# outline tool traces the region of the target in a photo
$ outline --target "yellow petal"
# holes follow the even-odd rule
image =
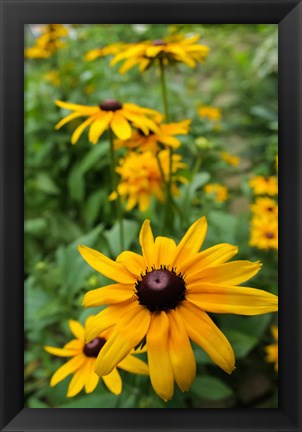
[[[77,395],[83,388],[87,379],[88,375],[89,361],[85,363],[74,373],[74,374],[71,380],[68,388],[67,397],[73,397]]]
[[[195,281],[198,282],[205,282],[229,285],[236,285],[246,281],[258,273],[262,265],[260,262],[253,262],[241,260],[226,263],[204,269],[200,269],[195,272],[190,272],[186,280],[188,284]]]
[[[144,260],[142,256],[136,253],[129,251],[124,251],[116,258],[116,262],[123,264],[127,269],[130,273],[131,273],[136,277],[138,277],[145,269],[145,264]]]
[[[84,299],[84,304],[86,308],[101,306],[101,305],[119,303],[134,297],[134,284],[129,285],[114,284],[92,290],[86,293]]]
[[[67,362],[56,371],[52,377],[50,382],[50,386],[54,386],[58,383],[81,367],[81,365],[85,362],[86,358],[82,353],[82,355],[78,355],[74,357]]]
[[[121,68],[119,70],[120,73],[123,74],[129,70],[136,65],[139,61],[137,58],[129,58],[129,59],[125,61]]]
[[[204,269],[210,266],[221,264],[227,261],[237,254],[238,250],[238,247],[225,243],[226,244],[221,243],[209,248],[195,255],[189,257],[183,262],[178,264],[178,268],[182,273],[191,272],[195,272],[199,270]]]
[[[278,297],[265,291],[253,288],[210,284],[200,284],[196,283],[191,285],[186,298],[203,310],[208,312],[219,313],[229,313],[245,315],[255,315],[278,311]]]
[[[195,222],[188,230],[180,242],[177,246],[177,248],[174,260],[174,265],[177,265],[186,259],[188,256],[198,252],[203,243],[204,239],[206,235],[207,227],[207,222],[205,217],[202,217]]]
[[[146,337],[147,343],[148,360],[151,382],[155,391],[165,402],[172,398],[174,390],[174,377],[168,349],[169,325],[169,321],[165,312],[153,313],[149,330]]]
[[[58,106],[65,109],[70,110],[76,111],[80,111],[84,114],[82,115],[91,115],[95,113],[99,110],[99,107],[97,106],[89,106],[81,105],[65,102],[58,100],[56,100],[55,103]]]
[[[160,52],[163,50],[163,46],[151,46],[146,49],[146,56],[149,57],[154,57]]]
[[[152,232],[150,225],[150,220],[145,220],[140,231],[139,239],[145,261],[147,267],[151,269],[152,266],[155,266],[156,262],[156,258],[154,252],[154,240]]]
[[[145,362],[138,358],[132,355],[128,355],[126,358],[121,361],[118,365],[118,367],[127,371],[128,372],[143,375],[149,375],[149,371],[148,366]]]
[[[216,364],[229,374],[235,369],[235,359],[233,350],[229,342],[222,332],[218,328],[206,313],[193,304],[188,301],[184,301],[178,308],[177,312],[179,312],[185,325],[189,337],[205,351]]]
[[[149,193],[140,193],[139,196],[139,208],[141,212],[144,212],[149,208],[150,204],[151,197]]]
[[[196,372],[196,364],[194,354],[184,325],[180,314],[173,310],[169,310],[168,316],[170,325],[169,341],[168,345],[170,358],[175,380],[179,388],[183,391],[188,391],[195,378]]]
[[[89,140],[92,144],[96,144],[98,141],[100,136],[101,136],[108,126],[113,116],[112,112],[106,112],[104,113],[103,113],[99,116],[97,118],[93,123],[90,128],[88,138],[89,136]]]
[[[127,140],[131,137],[132,131],[131,127],[129,123],[122,115],[117,112],[115,112],[113,118],[111,122],[111,127],[113,131],[117,137],[123,140]]]
[[[90,117],[86,120],[75,129],[71,137],[71,142],[72,144],[76,144],[82,134],[87,127],[94,121],[94,117]]]
[[[123,266],[108,258],[106,256],[95,250],[83,245],[79,245],[78,249],[84,260],[95,270],[109,278],[118,282],[128,284],[135,282],[135,278],[129,273],[127,271]]]
[[[75,112],[70,114],[64,118],[55,125],[55,129],[60,129],[62,126],[76,118],[83,116],[84,115],[80,112]]]
[[[158,139],[160,142],[173,148],[178,148],[180,146],[180,142],[177,138],[170,136],[160,136],[159,134],[159,139]]]
[[[89,368],[87,373],[85,385],[85,389],[86,393],[90,393],[94,391],[99,381],[99,379],[98,375],[94,372],[95,360],[94,358],[91,358],[89,362]]]
[[[77,321],[73,320],[69,320],[68,322],[69,326],[70,329],[73,334],[77,339],[84,340],[84,329],[82,325]]]
[[[63,348],[59,348],[47,346],[44,346],[44,350],[51,354],[62,357],[70,357],[74,356],[74,350],[67,349]]]
[[[122,389],[122,381],[120,376],[119,373],[116,368],[114,369],[113,369],[111,373],[105,376],[102,376],[102,378],[104,382],[108,388],[113,394],[118,395],[121,393]]]
[[[145,308],[141,306],[137,303],[135,308],[129,310],[120,318],[111,335],[105,344],[97,357],[95,370],[98,375],[106,375],[112,371],[130,352],[132,349],[142,341],[146,334],[150,323],[150,312]]]
[[[155,240],[154,247],[154,254],[157,259],[156,260],[156,267],[159,268],[161,264],[162,265],[166,265],[166,266],[170,265],[173,261],[176,250],[176,246],[175,241],[169,238],[157,236]]]

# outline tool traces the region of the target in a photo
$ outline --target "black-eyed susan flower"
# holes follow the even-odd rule
[[[137,149],[140,151],[150,151],[155,153],[163,147],[163,146],[172,148],[177,149],[181,144],[178,138],[175,137],[178,135],[186,135],[189,131],[189,126],[192,120],[185,120],[175,123],[163,124],[159,124],[157,133],[150,130],[146,135],[142,130],[134,131],[129,139],[125,141],[123,140],[115,140],[115,148],[118,149],[124,147],[131,149]]]
[[[240,158],[238,156],[232,155],[227,152],[221,152],[220,155],[221,159],[227,163],[228,164],[232,166],[236,167],[238,166],[240,162]]]
[[[260,197],[255,200],[255,203],[251,204],[250,208],[254,215],[261,217],[263,216],[267,218],[277,218],[278,216],[278,206],[276,202],[272,199],[267,197]]]
[[[270,217],[263,217],[255,216],[251,222],[251,231],[249,245],[261,249],[278,249],[278,219]]]
[[[278,327],[274,324],[271,328],[271,332],[275,341],[275,343],[268,345],[264,347],[266,354],[266,361],[270,363],[274,363],[274,367],[276,372],[278,372]]]
[[[207,46],[197,43],[201,37],[198,35],[191,37],[178,36],[173,39],[164,39],[140,42],[136,44],[132,44],[124,45],[122,51],[115,56],[111,61],[111,66],[121,61],[125,61],[123,65],[119,70],[120,73],[124,73],[135,66],[138,66],[141,72],[145,71],[149,66],[155,62],[162,62],[166,65],[178,62],[184,63],[190,67],[195,67],[197,63],[201,62],[207,57],[209,50]]]
[[[222,116],[221,111],[220,109],[215,107],[203,105],[204,106],[200,106],[198,110],[198,114],[202,117],[212,121],[217,121],[221,120]]]
[[[76,128],[72,135],[71,139],[72,145],[76,143],[86,128],[89,126],[89,140],[92,144],[96,144],[106,129],[110,128],[118,138],[125,140],[130,139],[132,132],[132,126],[141,130],[147,134],[150,130],[156,132],[158,129],[156,122],[160,121],[162,117],[160,113],[155,110],[138,106],[130,103],[122,103],[116,100],[107,100],[103,102],[98,106],[87,106],[70,103],[57,100],[56,103],[59,107],[74,111],[56,124],[55,128],[58,129],[67,123],[79,117],[87,117],[87,119]]]
[[[99,48],[94,49],[87,52],[84,58],[87,61],[92,61],[100,57],[105,57],[109,55],[113,55],[118,53],[119,52],[120,52],[124,45],[123,43],[115,43],[110,45],[109,45]]]
[[[227,187],[217,183],[210,183],[206,185],[205,185],[204,189],[205,193],[213,196],[216,203],[217,201],[218,203],[226,201],[228,198],[228,191]]]
[[[84,335],[85,329],[78,321],[70,320],[69,327],[75,338],[61,348],[46,346],[43,348],[49,353],[61,357],[71,357],[68,361],[55,372],[50,381],[50,385],[54,386],[70,375],[73,375],[68,388],[67,397],[71,397],[75,396],[84,388],[86,393],[90,393],[94,391],[99,381],[99,376],[95,372],[95,364],[97,356],[106,344],[112,330],[101,332],[89,342],[85,343]],[[148,366],[140,359],[129,352],[129,355],[116,365],[119,368],[137,374],[148,375]],[[120,394],[122,390],[122,380],[115,366],[110,373],[102,377],[102,379],[109,390],[116,395]],[[91,318],[91,317],[86,320],[86,326]],[[142,352],[141,350],[136,352]]]
[[[65,45],[65,42],[61,39],[69,33],[66,27],[60,24],[49,24],[41,26],[41,35],[37,38],[33,47],[26,48],[24,54],[26,58],[47,58],[56,52]]]
[[[120,175],[121,179],[117,189],[122,200],[127,200],[126,210],[132,210],[137,204],[141,212],[145,211],[149,208],[152,195],[160,202],[165,202],[165,183],[168,179],[170,170],[169,150],[163,150],[158,153],[158,159],[153,153],[149,151],[142,153],[131,152],[124,158],[120,159],[116,172]],[[175,181],[179,181],[183,183],[187,182],[187,179],[177,174],[178,170],[187,167],[181,160],[181,156],[175,153],[172,157],[172,177],[171,190],[173,195],[176,196],[180,193]],[[118,193],[115,191],[109,196],[109,200],[114,200],[118,198]]]
[[[273,196],[278,194],[278,185],[277,178],[274,176],[267,177],[261,176],[255,176],[250,179],[249,184],[253,191],[255,195],[268,195]]]
[[[278,310],[278,298],[274,295],[258,289],[238,286],[256,274],[262,265],[258,262],[240,261],[226,262],[237,253],[238,248],[229,244],[222,243],[199,252],[205,238],[207,229],[206,217],[202,217],[191,226],[178,244],[170,238],[158,237],[154,239],[149,219],[143,223],[139,237],[142,255],[129,251],[124,251],[113,261],[97,251],[85,246],[79,246],[79,251],[87,264],[116,283],[88,292],[85,296],[82,304],[86,307],[109,305],[88,323],[86,335],[87,341],[94,339],[96,335],[116,324],[109,339],[96,360],[96,372],[101,375],[109,374],[114,368],[133,348],[146,341],[151,382],[157,394],[165,400],[171,399],[174,391],[174,380],[182,391],[188,390],[195,377],[196,364],[190,340],[201,346],[216,364],[229,374],[235,369],[234,353],[229,342],[206,312],[256,315]]]

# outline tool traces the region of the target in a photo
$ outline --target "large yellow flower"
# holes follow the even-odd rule
[[[140,211],[145,211],[149,208],[152,195],[161,202],[165,202],[165,181],[169,179],[170,162],[168,150],[164,150],[158,153],[158,161],[154,153],[149,151],[142,153],[131,152],[124,158],[119,161],[119,166],[115,169],[122,178],[118,186],[118,193],[123,200],[127,200],[126,210],[131,210],[138,204]],[[176,181],[187,182],[184,177],[177,175],[177,170],[187,166],[183,163],[180,155],[174,154],[172,157],[172,182],[171,186],[173,195],[178,196],[179,190],[175,183]],[[115,190],[109,197],[109,200],[114,200],[119,196]],[[159,162],[162,169],[160,171]]]
[[[167,146],[173,148],[178,148],[181,144],[178,138],[175,137],[175,135],[184,135],[188,134],[190,124],[192,120],[184,120],[178,123],[160,124],[158,126],[158,131],[156,132],[150,131],[146,134],[140,130],[133,132],[130,138],[126,141],[122,140],[115,140],[115,148],[118,149],[124,147],[131,149],[137,149],[141,151],[151,151],[155,153],[163,146]]]
[[[251,234],[250,238],[249,245],[261,249],[278,249],[278,219],[269,217],[259,217],[257,216],[252,219],[251,224]]]
[[[138,106],[134,104],[126,103],[123,104],[116,100],[107,100],[103,102],[98,106],[86,106],[69,103],[58,100],[55,102],[59,107],[74,111],[59,122],[54,128],[58,129],[75,118],[84,117],[88,118],[76,128],[71,138],[72,145],[76,143],[85,129],[90,125],[88,137],[91,143],[95,145],[106,129],[110,128],[118,138],[125,140],[130,139],[132,132],[132,125],[147,134],[150,130],[156,132],[158,129],[156,122],[160,121],[162,117],[160,113],[155,110]]]
[[[207,229],[207,221],[203,216],[191,226],[178,244],[166,237],[153,237],[149,219],[143,223],[139,237],[143,255],[128,251],[122,253],[113,261],[97,251],[85,246],[79,246],[79,252],[90,266],[116,283],[88,292],[82,301],[85,307],[109,305],[90,321],[86,331],[87,342],[98,334],[116,324],[108,341],[98,356],[96,363],[96,372],[101,375],[106,375],[136,346],[146,340],[151,382],[157,394],[166,401],[173,396],[174,380],[182,391],[188,390],[194,380],[196,367],[194,355],[190,343],[190,339],[202,347],[216,364],[229,374],[235,369],[235,359],[231,345],[206,312],[256,315],[278,310],[278,298],[274,295],[258,289],[236,286],[246,281],[256,274],[262,265],[258,262],[240,261],[226,262],[237,253],[238,248],[229,244],[222,243],[199,252],[205,238]]]
[[[61,38],[67,35],[68,31],[66,27],[60,24],[50,24],[41,27],[41,35],[36,40],[34,46],[29,48],[25,49],[25,57],[30,58],[48,58],[53,54],[59,49],[65,45]]]
[[[272,218],[277,218],[278,216],[278,206],[274,200],[270,198],[266,197],[260,197],[256,199],[256,201],[250,207],[252,212],[256,215],[261,217]]]
[[[195,67],[198,62],[202,62],[208,54],[209,48],[198,43],[200,35],[187,38],[179,35],[175,40],[170,40],[166,39],[162,40],[146,41],[133,44],[124,45],[122,51],[115,56],[111,62],[111,66],[121,61],[125,61],[123,65],[119,70],[120,73],[124,73],[133,67],[138,66],[141,72],[145,71],[152,63],[161,61],[165,64],[169,64],[177,62],[184,63],[190,67]]]
[[[57,370],[51,378],[50,385],[54,386],[73,373],[73,377],[70,382],[68,389],[67,397],[71,397],[76,396],[84,387],[86,393],[90,393],[94,391],[99,381],[99,377],[95,372],[95,368],[96,358],[105,345],[113,330],[111,329],[100,333],[88,343],[85,343],[84,335],[85,329],[78,321],[70,320],[69,327],[75,338],[61,348],[46,346],[43,348],[50,353],[62,357],[71,357],[71,359]],[[129,355],[116,365],[120,368],[129,372],[144,375],[149,375],[148,366],[141,360],[130,353]],[[116,394],[120,394],[122,390],[122,381],[119,372],[114,367],[108,375],[102,377],[105,384],[112,393]],[[92,318],[91,317],[86,320],[86,326]],[[136,352],[142,352],[141,350]]]
[[[278,184],[277,179],[275,176],[267,177],[260,176],[256,176],[252,178],[251,178],[249,182],[250,187],[253,189],[254,194],[259,195],[269,195],[273,196],[278,194]]]
[[[266,353],[266,361],[272,363],[274,363],[275,371],[278,372],[278,327],[276,326],[272,326],[271,329],[272,334],[276,342],[272,344],[268,345],[264,348]]]
[[[227,200],[228,198],[228,191],[227,187],[224,186],[217,183],[211,183],[204,186],[205,193],[206,193],[210,195],[212,194],[213,195],[216,202],[223,202]]]

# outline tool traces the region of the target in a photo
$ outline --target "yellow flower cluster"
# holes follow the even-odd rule
[[[217,121],[221,120],[222,116],[221,111],[219,108],[203,105],[204,106],[199,107],[198,112],[200,116],[209,120],[213,121]]]
[[[275,371],[278,372],[278,327],[274,324],[271,328],[271,332],[273,337],[275,341],[275,343],[268,345],[264,348],[266,353],[266,361],[274,364]]]
[[[68,29],[64,25],[60,24],[48,24],[41,27],[41,34],[36,40],[34,46],[26,49],[24,54],[26,58],[47,58],[54,54],[57,50],[61,48],[65,45],[62,38],[68,35]]]
[[[221,152],[220,155],[221,159],[225,161],[228,164],[232,166],[236,167],[238,166],[240,162],[240,158],[238,156],[232,155],[226,152]]]
[[[204,189],[205,193],[213,196],[215,201],[215,202],[220,203],[226,201],[228,198],[228,191],[227,187],[217,183],[210,183],[206,185],[205,185]]]

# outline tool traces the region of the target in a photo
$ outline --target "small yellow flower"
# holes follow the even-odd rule
[[[60,75],[58,70],[51,70],[43,75],[43,78],[47,81],[51,83],[55,86],[59,86],[61,82]]]
[[[103,57],[116,54],[121,51],[124,45],[123,43],[115,43],[104,47],[91,50],[87,52],[84,58],[87,61],[92,61],[99,57]]]
[[[96,144],[105,130],[110,128],[118,138],[125,140],[130,139],[132,132],[132,126],[141,130],[147,134],[150,130],[156,132],[158,129],[156,122],[161,121],[162,117],[160,113],[155,110],[138,106],[130,103],[122,103],[116,100],[107,100],[103,102],[98,106],[87,106],[70,103],[57,100],[56,103],[59,107],[74,111],[56,124],[55,128],[58,129],[74,119],[81,117],[87,117],[87,119],[76,128],[72,135],[71,139],[72,145],[76,143],[86,128],[90,126],[88,135],[90,143]]]
[[[116,169],[121,178],[118,188],[118,192],[122,199],[127,201],[126,210],[131,210],[138,204],[140,211],[144,212],[149,208],[152,195],[160,202],[165,202],[165,184],[156,156],[151,151],[141,153],[130,152],[127,156],[119,161],[120,165]],[[187,167],[182,161],[180,155],[174,154],[172,161],[172,195],[179,195],[179,190],[175,183],[176,181],[187,182],[187,179],[177,175],[177,170]],[[164,150],[158,153],[158,157],[166,181],[167,181],[170,167],[169,150]],[[118,196],[116,190],[109,196],[109,200],[115,200]]]
[[[256,217],[251,220],[251,235],[249,245],[257,248],[266,250],[269,249],[278,249],[278,218]]]
[[[188,134],[190,124],[192,120],[185,120],[177,123],[161,124],[158,125],[158,131],[156,132],[150,131],[146,134],[140,130],[133,132],[131,137],[127,141],[121,140],[115,140],[115,148],[118,149],[123,147],[127,147],[129,149],[137,149],[140,151],[150,151],[156,153],[161,147],[166,146],[173,148],[178,148],[181,144],[179,140],[174,135],[184,135]]]
[[[256,199],[255,203],[250,206],[251,210],[256,216],[270,218],[277,218],[278,216],[278,206],[274,200],[270,198],[266,197],[260,197]]]
[[[59,49],[65,45],[61,38],[67,35],[68,31],[66,27],[60,24],[50,24],[41,27],[42,34],[37,38],[34,46],[26,49],[24,53],[25,57],[30,58],[48,58],[53,54]]]
[[[266,353],[266,361],[270,363],[275,363],[274,367],[276,372],[278,372],[278,327],[274,325],[274,326],[271,327],[271,331],[276,343],[268,345],[264,348]]]
[[[208,184],[204,186],[205,193],[209,194],[213,194],[214,197],[216,202],[223,202],[227,200],[228,198],[228,191],[227,187],[221,185],[217,183],[211,183],[213,184]]]
[[[123,65],[119,70],[120,73],[124,73],[135,66],[138,66],[141,72],[145,71],[149,66],[155,62],[162,62],[166,65],[178,62],[184,63],[190,67],[195,67],[197,63],[202,62],[208,54],[210,48],[197,43],[201,37],[198,35],[188,38],[180,36],[174,39],[169,39],[140,42],[135,44],[124,45],[121,52],[116,55],[111,61],[111,66],[121,61],[125,61]]]
[[[206,217],[202,217],[191,226],[178,244],[172,239],[160,236],[154,239],[149,220],[144,220],[139,237],[142,250],[142,255],[129,251],[124,251],[113,261],[97,251],[85,246],[79,246],[79,251],[86,262],[97,271],[116,283],[86,293],[83,302],[84,307],[108,306],[87,324],[86,341],[91,340],[114,324],[117,325],[97,358],[96,372],[101,375],[107,375],[136,346],[146,339],[146,344],[151,382],[157,394],[164,400],[171,400],[174,389],[174,379],[181,391],[188,391],[195,377],[196,365],[190,340],[201,346],[215,363],[229,374],[235,369],[234,353],[229,342],[207,313],[226,313],[248,315],[256,315],[278,310],[278,297],[272,294],[258,289],[237,286],[256,275],[262,265],[258,262],[240,261],[227,262],[238,252],[238,248],[229,244],[219,244],[199,252],[205,238],[207,229]]]
[[[239,165],[240,161],[240,158],[238,156],[232,155],[226,152],[221,152],[220,155],[221,159],[225,161],[228,164],[235,167]]]
[[[209,120],[214,121],[218,121],[222,119],[221,111],[219,108],[208,106],[202,105],[204,106],[199,107],[198,112],[201,117],[206,118]]]
[[[73,377],[70,382],[68,389],[67,397],[71,397],[76,396],[84,387],[86,393],[90,393],[94,391],[99,381],[99,376],[95,372],[96,359],[108,340],[113,331],[112,329],[101,332],[87,344],[84,339],[85,329],[78,321],[70,320],[69,325],[71,331],[75,337],[62,348],[46,346],[44,348],[48,353],[62,357],[72,357],[68,361],[55,372],[50,381],[50,386],[54,386],[73,373]],[[129,355],[116,365],[117,367],[132,373],[148,375],[148,366],[140,359],[134,356],[129,351]],[[121,393],[122,389],[122,381],[119,372],[114,367],[108,375],[102,377],[105,384],[111,392],[117,395]],[[89,317],[86,321],[86,326],[89,321],[94,317]],[[141,352],[141,350],[137,350],[136,353]]]
[[[261,176],[256,176],[252,178],[251,178],[249,182],[250,187],[253,189],[254,194],[259,195],[269,195],[273,196],[278,194],[278,184],[277,179],[275,176],[267,177],[268,178]]]

